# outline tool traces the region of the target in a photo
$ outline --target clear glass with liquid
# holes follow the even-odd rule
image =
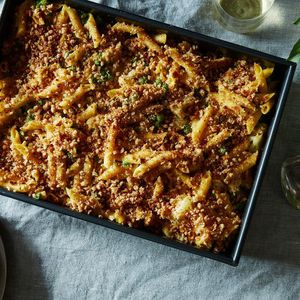
[[[215,16],[219,23],[228,30],[240,33],[245,33],[253,31],[259,27],[263,22],[268,12],[272,6],[275,0],[212,0],[214,8]]]
[[[285,195],[289,203],[295,208],[300,210],[300,155],[286,159],[282,165],[281,172],[281,183],[283,192]]]

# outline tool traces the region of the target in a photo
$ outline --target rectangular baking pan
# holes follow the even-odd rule
[[[97,14],[106,20],[119,19],[126,20],[130,22],[138,23],[149,30],[161,32],[166,32],[167,34],[180,40],[188,40],[199,44],[201,48],[213,50],[220,48],[227,49],[234,55],[244,55],[262,60],[266,60],[275,64],[274,76],[279,83],[277,89],[278,97],[276,105],[272,110],[264,121],[268,123],[269,126],[265,143],[256,169],[252,188],[247,201],[242,218],[242,223],[237,235],[226,252],[217,254],[159,236],[142,230],[126,227],[117,223],[80,213],[75,212],[68,209],[46,201],[38,201],[25,195],[8,191],[0,188],[0,195],[9,197],[63,214],[133,235],[155,242],[202,256],[234,266],[238,265],[252,215],[253,215],[255,204],[273,144],[287,98],[289,90],[295,70],[296,64],[281,58],[211,37],[139,16],[134,14],[86,1],[80,0],[68,0],[63,2],[81,10]],[[0,37],[2,41],[5,36],[6,26],[11,26],[11,21],[13,18],[13,11],[17,4],[23,1],[13,0],[5,0],[2,13],[0,16]]]

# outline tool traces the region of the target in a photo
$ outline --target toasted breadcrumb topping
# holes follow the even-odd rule
[[[3,44],[0,71],[0,186],[15,191],[25,193],[41,201],[50,201],[74,210],[114,221],[127,226],[144,229],[197,247],[210,249],[216,252],[224,251],[241,223],[240,216],[252,183],[252,169],[257,160],[261,139],[266,128],[259,121],[262,107],[271,97],[262,80],[258,78],[259,71],[266,73],[264,67],[247,58],[230,58],[219,50],[209,53],[188,42],[177,40],[162,33],[147,32],[141,27],[124,23],[118,23],[80,12],[61,4],[31,5],[27,0],[16,13],[16,27]]]

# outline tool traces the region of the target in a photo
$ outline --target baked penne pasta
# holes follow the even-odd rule
[[[16,192],[24,193],[40,201],[49,201],[78,212],[89,214],[128,226],[145,229],[188,244],[218,252],[223,252],[241,224],[242,210],[238,207],[246,198],[251,186],[252,174],[262,148],[267,127],[262,122],[261,115],[268,114],[276,102],[276,92],[272,81],[273,65],[220,51],[211,54],[202,46],[178,39],[165,33],[146,29],[125,20],[100,22],[95,13],[79,11],[67,4],[27,1],[19,6],[9,39],[4,38],[0,61],[0,187]],[[16,64],[16,55],[21,58]]]

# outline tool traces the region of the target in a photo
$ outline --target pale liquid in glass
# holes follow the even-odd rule
[[[223,9],[230,15],[236,18],[245,19],[251,19],[260,16],[262,13],[262,4],[261,0],[220,0],[220,4]]]
[[[211,0],[214,8],[214,15],[217,21],[225,28],[232,31],[240,33],[245,33],[253,31],[262,24],[267,13],[273,5],[274,0]]]

